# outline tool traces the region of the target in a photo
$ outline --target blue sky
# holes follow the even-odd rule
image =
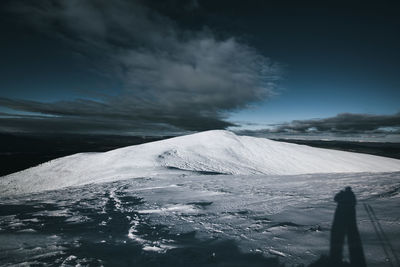
[[[297,87],[299,85],[289,85],[275,96],[262,103],[256,104],[250,108],[233,113],[229,118],[233,121],[245,121],[263,124],[270,124],[286,122],[293,120],[299,120],[332,117],[342,112],[373,114],[393,114],[399,111],[400,90],[394,91],[370,88],[374,85],[359,85],[355,84],[341,85],[333,85],[318,83],[313,86],[311,85],[305,89]]]
[[[285,123],[284,131],[299,131],[299,120],[313,128],[314,120],[334,118],[335,124],[327,127],[319,125],[318,131],[329,131],[339,133],[361,132],[374,133],[383,129],[399,131],[400,76],[398,72],[400,39],[398,33],[400,21],[391,2],[374,5],[349,1],[311,1],[307,3],[272,1],[265,2],[221,1],[149,1],[145,2],[118,0],[114,3],[88,0],[54,5],[50,0],[2,2],[0,28],[5,38],[0,45],[1,64],[0,69],[0,112],[21,115],[18,121],[3,114],[1,132],[41,132],[38,122],[47,124],[48,133],[80,132],[78,125],[88,133],[107,133],[114,124],[113,134],[170,134],[215,129],[271,129]],[[338,114],[359,114],[356,116],[338,116]],[[46,121],[41,115],[53,118]],[[38,115],[34,119],[25,115]],[[296,127],[290,126],[296,121]]]

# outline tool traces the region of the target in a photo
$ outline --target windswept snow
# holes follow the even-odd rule
[[[81,153],[53,160],[35,167],[20,172],[5,176],[0,179],[0,196],[18,193],[24,193],[61,188],[63,187],[118,180],[139,177],[149,177],[159,175],[179,174],[183,170],[192,171],[248,175],[256,174],[281,175],[290,175],[320,173],[377,172],[391,172],[400,171],[400,160],[363,154],[316,148],[307,146],[274,141],[262,138],[243,136],[238,136],[228,131],[215,130],[150,143],[122,148],[102,153]]]
[[[306,266],[315,261],[323,254],[329,253],[329,239],[332,220],[336,206],[333,200],[334,195],[345,186],[351,186],[357,197],[357,221],[368,267],[389,266],[384,249],[363,206],[367,204],[372,207],[395,252],[400,254],[400,230],[398,206],[400,198],[400,172],[394,173],[365,173],[285,175],[204,175],[196,174],[138,178],[30,194],[1,198],[0,203],[0,266],[54,265],[85,266],[271,266],[268,261],[254,262],[251,258],[277,259],[286,266]],[[213,244],[227,241],[235,246],[221,247]],[[215,254],[215,262],[209,262],[209,256]],[[238,257],[232,260],[233,253]]]

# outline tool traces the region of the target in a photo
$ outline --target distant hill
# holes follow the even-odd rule
[[[48,161],[54,159],[73,154],[83,152],[103,152],[122,147],[165,139],[170,137],[158,137],[148,136],[144,137],[136,136],[91,135],[39,135],[17,134],[0,134],[0,159],[1,165],[0,172],[0,176],[2,176],[29,168]]]
[[[330,149],[334,149],[352,152],[363,153],[393,158],[400,159],[400,143],[382,142],[372,142],[340,141],[336,141],[314,140],[309,140],[287,139],[274,139],[273,140],[311,146]]]
[[[319,173],[374,172],[391,172],[400,171],[400,160],[364,154],[317,148],[308,146],[275,141],[263,138],[243,136],[238,136],[228,131],[214,130],[138,145],[121,148],[102,153],[81,153],[53,160],[32,168],[0,178],[0,194],[6,194],[30,192],[45,190],[90,183],[110,181],[140,177],[150,177],[154,175],[165,175],[176,170],[212,173],[246,175],[258,174],[277,175],[289,175]]]

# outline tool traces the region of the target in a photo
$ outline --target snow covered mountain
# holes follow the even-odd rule
[[[222,130],[213,130],[150,143],[122,148],[102,153],[81,153],[53,160],[35,167],[19,172],[5,176],[0,179],[0,196],[18,193],[26,193],[92,183],[111,181],[139,177],[150,177],[156,175],[167,175],[173,173],[185,171],[192,171],[248,175],[259,174],[289,175],[319,173],[375,172],[389,172],[400,171],[400,160],[363,154],[316,148],[300,145],[274,141],[262,138],[243,136],[238,136],[231,132]]]

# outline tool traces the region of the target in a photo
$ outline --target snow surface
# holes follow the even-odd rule
[[[246,262],[252,257],[242,253],[253,253],[269,258],[278,258],[286,266],[306,266],[320,257],[329,253],[330,230],[336,205],[333,200],[334,195],[346,186],[351,186],[357,198],[357,221],[368,267],[389,266],[384,249],[362,204],[368,204],[373,208],[382,227],[396,254],[400,256],[400,229],[398,204],[400,199],[400,172],[392,173],[359,173],[284,175],[203,175],[194,173],[137,178],[36,193],[0,198],[0,266],[185,266],[272,266],[268,264]],[[231,240],[236,245],[224,251],[213,245],[212,240]],[[209,263],[208,258],[216,252],[215,262]],[[345,247],[344,256],[348,260],[348,251]],[[237,246],[241,251],[232,250]],[[245,260],[238,263],[234,259]]]
[[[207,172],[212,173],[243,175],[265,174],[270,175],[291,175],[321,173],[387,172],[400,171],[400,160],[364,154],[317,148],[307,146],[269,140],[269,139],[244,136],[238,136],[231,132],[222,130],[213,130],[145,144],[126,147],[102,153],[80,153],[56,159],[26,170],[5,176],[0,179],[0,196],[57,189],[69,186],[76,186],[91,183],[106,182],[132,178],[157,176],[185,171]]]

